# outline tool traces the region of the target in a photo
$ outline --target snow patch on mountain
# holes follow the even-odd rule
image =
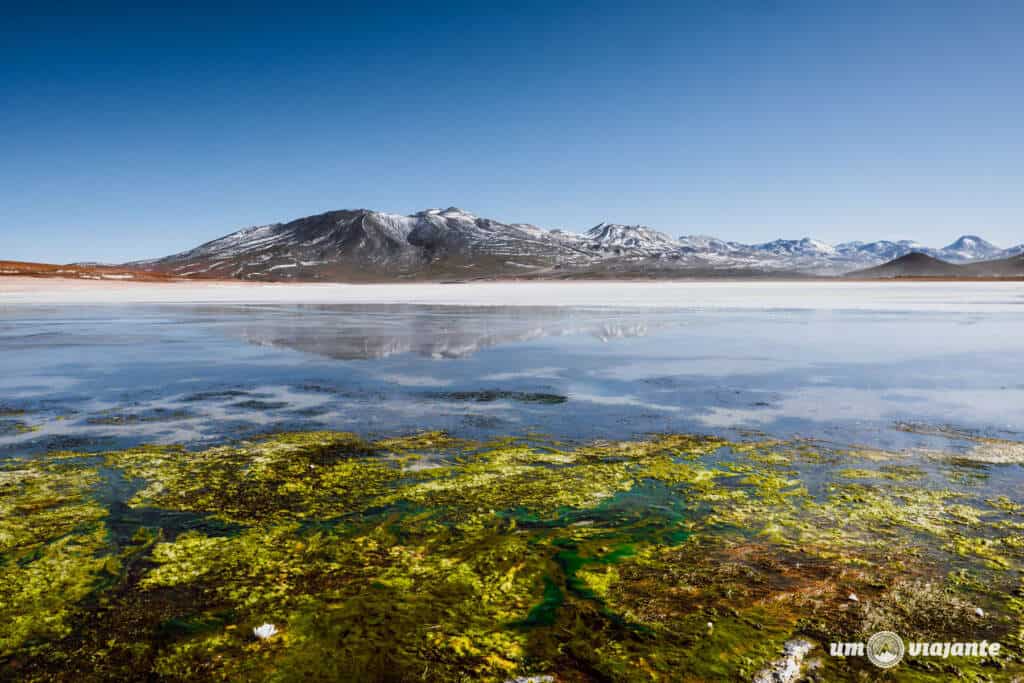
[[[975,235],[964,235],[938,252],[941,259],[959,263],[965,263],[970,261],[995,259],[1004,256],[1004,250]]]
[[[626,225],[610,223],[599,223],[582,236],[588,251],[619,256],[655,256],[679,250],[679,243],[668,235],[642,225]]]

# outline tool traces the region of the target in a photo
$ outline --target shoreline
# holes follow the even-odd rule
[[[458,306],[640,308],[711,310],[851,310],[960,312],[971,313],[1024,312],[1024,290],[1017,281],[767,280],[483,281],[456,283],[420,282],[360,284],[328,283],[276,283],[218,280],[178,280],[150,282],[9,276],[0,278],[0,307],[42,305],[204,304],[417,305]]]

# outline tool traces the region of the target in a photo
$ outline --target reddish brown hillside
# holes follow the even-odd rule
[[[180,278],[162,273],[146,271],[118,266],[89,265],[85,264],[71,264],[63,265],[0,260],[0,277],[5,276],[37,277],[42,278],[63,278],[97,280],[156,281],[166,281]]]

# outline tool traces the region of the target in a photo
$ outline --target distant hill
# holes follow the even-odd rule
[[[972,263],[961,266],[966,272],[975,277],[1024,277],[1024,253],[1006,258],[996,260]]]
[[[962,267],[919,252],[913,252],[878,266],[849,273],[847,277],[860,278],[932,277],[960,277]]]
[[[851,272],[846,276],[852,278],[883,279],[898,278],[995,278],[999,277],[1024,278],[1024,254],[1019,254],[1008,258],[962,264],[953,264],[919,252],[913,252],[876,267]]]

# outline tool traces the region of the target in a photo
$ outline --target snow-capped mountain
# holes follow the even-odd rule
[[[598,254],[619,256],[630,255],[659,256],[677,251],[680,244],[668,235],[641,225],[626,225],[606,223],[600,223],[591,229],[583,236],[587,250]]]
[[[806,237],[798,240],[792,240],[780,239],[770,242],[752,245],[754,249],[760,252],[776,256],[789,257],[833,257],[836,253],[836,248],[828,244]]]
[[[725,241],[712,236],[700,235],[687,235],[677,239],[681,252],[695,254],[706,254],[710,253],[723,255],[734,254],[747,250],[750,246],[735,242]]]
[[[347,281],[422,278],[444,279],[449,278],[507,276],[558,265],[584,263],[589,257],[579,236],[551,232],[526,224],[507,224],[479,217],[456,207],[431,209],[408,216],[365,210],[333,211],[288,222],[244,229],[178,254],[136,265],[181,276],[281,280],[308,280]]]
[[[1004,250],[975,235],[964,235],[959,238],[939,251],[939,258],[950,262],[963,263],[980,260],[990,260],[999,258],[1007,255]]]
[[[130,265],[179,276],[282,280],[373,281],[404,279],[451,279],[508,277],[537,277],[747,275],[778,273],[832,275],[873,267],[915,252],[956,263],[1005,258],[1024,252],[1024,244],[1005,251],[978,237],[967,234],[944,248],[933,249],[912,241],[849,242],[833,245],[809,238],[777,240],[750,245],[698,234],[675,238],[646,226],[602,223],[581,234],[483,218],[451,206],[446,209],[430,209],[407,216],[361,209],[329,212],[288,222],[243,229],[176,255]]]
[[[410,227],[408,238],[410,244],[423,250],[431,262],[453,261],[491,262],[491,268],[505,265],[513,269],[529,266],[551,265],[585,259],[584,246],[576,235],[553,232],[528,224],[507,224],[491,219],[481,218],[461,209],[451,207],[445,210],[431,209],[403,218]],[[466,267],[472,269],[472,264],[466,263]]]
[[[837,253],[854,258],[874,258],[882,262],[892,260],[913,252],[923,252],[930,251],[929,248],[915,241],[903,240],[895,242],[885,240],[867,243],[859,241],[846,242],[836,245]]]
[[[422,265],[423,254],[408,242],[413,227],[407,217],[361,210],[330,212],[293,221],[244,229],[187,251],[142,265],[181,276],[225,277],[259,279],[318,279],[317,275],[383,275],[400,276],[406,272],[414,271]]]

